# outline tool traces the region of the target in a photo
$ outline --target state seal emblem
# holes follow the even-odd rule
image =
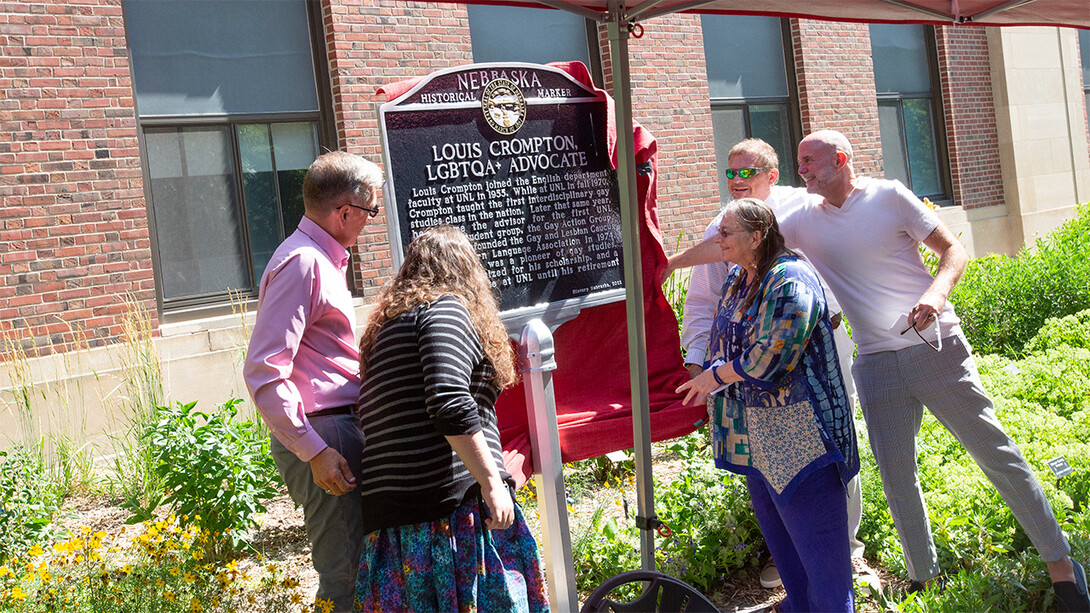
[[[487,83],[483,90],[482,99],[482,109],[487,123],[498,133],[505,135],[513,134],[521,128],[525,120],[527,107],[522,92],[514,82],[503,78],[498,78]]]

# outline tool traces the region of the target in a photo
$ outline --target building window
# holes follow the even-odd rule
[[[1078,32],[1078,38],[1080,51],[1082,71],[1082,82],[1086,103],[1085,109],[1088,117],[1088,121],[1090,121],[1090,30],[1079,29]]]
[[[594,22],[573,13],[561,10],[495,5],[471,4],[467,6],[474,62],[524,62],[542,64],[557,61],[579,60],[587,66],[596,83],[600,83],[601,67],[597,44],[597,28]]]
[[[721,169],[727,168],[729,150],[744,138],[759,138],[769,143],[779,155],[780,185],[796,185],[798,180],[795,170],[794,149],[798,141],[797,100],[793,95],[793,66],[784,59],[791,55],[785,46],[784,21],[776,17],[709,15],[701,15],[701,22],[717,163]],[[720,194],[729,194],[724,172],[719,172]]]
[[[921,25],[870,24],[869,28],[878,106],[879,123],[886,179],[898,179],[917,195],[949,204],[949,180],[946,160],[944,123],[940,98],[934,93],[941,90],[937,83],[937,64],[933,28]]]
[[[124,6],[147,183],[146,191],[160,297],[164,308],[225,301],[232,291],[253,294],[272,252],[296,227],[303,214],[301,187],[305,171],[318,153],[322,144],[322,98],[318,85],[310,12],[307,0],[277,0],[273,11],[264,0],[207,1],[203,0],[126,0]]]

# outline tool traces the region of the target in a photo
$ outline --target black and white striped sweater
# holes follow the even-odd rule
[[[359,413],[365,437],[361,485],[364,532],[436,520],[449,514],[469,496],[479,495],[479,485],[443,437],[482,431],[502,477],[510,483],[511,478],[503,469],[502,452],[494,405],[500,391],[488,380],[494,370],[484,353],[466,307],[454,296],[445,295],[433,302],[421,304],[384,323],[373,346],[360,392]]]

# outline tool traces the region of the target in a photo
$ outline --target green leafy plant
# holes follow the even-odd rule
[[[656,539],[656,558],[659,569],[709,592],[720,584],[731,571],[757,563],[764,546],[743,478],[714,467],[704,434],[697,432],[667,443],[666,451],[683,461],[681,469],[670,481],[655,480],[655,512],[665,526]],[[574,531],[573,550],[576,566],[577,584],[581,590],[589,590],[617,573],[638,568],[640,563],[639,534],[633,520],[604,513],[609,504],[596,508],[588,522]],[[614,504],[621,507],[625,501],[617,499]],[[613,482],[606,481],[606,486],[612,488]],[[633,597],[635,593],[619,596]]]
[[[656,510],[660,518],[671,530],[671,534],[660,541],[656,553],[661,569],[707,591],[719,585],[730,572],[756,563],[764,545],[759,526],[750,506],[748,492],[743,478],[715,467],[708,453],[688,460],[683,471],[669,484],[656,483]]]
[[[640,554],[639,543],[634,527],[625,527],[614,517],[605,516],[603,507],[598,507],[593,512],[587,524],[577,531],[573,540],[573,555],[577,587],[580,592],[586,593],[592,590],[617,573],[640,568]],[[629,586],[629,591],[618,591],[615,596],[620,599],[630,599],[638,595],[639,591],[635,586]]]
[[[1047,318],[1069,315],[1090,307],[1090,244],[1090,203],[1076,206],[1076,216],[1044,238],[1038,239],[1032,249],[1024,248],[1014,257],[995,255],[970,260],[963,279],[951,293],[950,300],[962,319],[962,327],[971,345],[980,353],[999,353],[1016,358],[1023,350],[1024,345],[1037,333]]]
[[[946,577],[945,590],[907,598],[886,594],[883,609],[908,611],[1015,610],[1044,610],[1052,606],[1051,584],[1045,566],[1004,501],[957,440],[929,413],[925,413],[918,440],[920,473],[940,563]],[[1028,353],[1016,360],[999,355],[979,356],[978,363],[982,382],[994,402],[996,414],[1033,469],[1077,557],[1087,555],[1088,523],[1085,511],[1090,493],[1090,388],[1085,385],[1087,326],[1090,310],[1046,321],[1039,334],[1024,345]],[[861,538],[887,568],[897,574],[905,574],[900,550],[869,449],[861,448],[864,508]],[[1049,459],[1063,455],[1075,471],[1058,481],[1046,466]]]
[[[181,517],[182,526],[193,525],[224,537],[219,547],[211,550],[215,557],[221,558],[245,546],[248,529],[256,525],[255,515],[265,511],[264,501],[273,498],[281,481],[268,448],[268,439],[261,435],[253,422],[235,420],[241,400],[231,399],[210,414],[196,410],[196,403],[176,404],[172,407],[156,407],[156,420],[143,437],[154,455],[156,467],[166,491],[165,498],[143,507],[129,506],[134,512],[132,521],[147,520],[161,501]]]
[[[40,445],[29,448],[19,443],[6,451],[0,451],[0,563],[26,552],[36,543],[51,536],[53,519],[58,511],[61,500],[47,475]]]
[[[683,316],[684,305],[693,269],[689,268],[674,271],[665,281],[663,285],[663,292],[674,313],[679,326],[679,332]],[[679,233],[675,248],[675,253],[680,251],[683,237],[683,233]]]

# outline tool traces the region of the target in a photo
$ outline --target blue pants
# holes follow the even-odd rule
[[[766,482],[758,478],[747,477],[747,483],[756,516],[788,596],[779,606],[783,612],[849,612],[854,610],[852,571],[848,538],[847,505],[846,492],[835,465],[831,463],[808,476],[785,504],[777,505]]]

